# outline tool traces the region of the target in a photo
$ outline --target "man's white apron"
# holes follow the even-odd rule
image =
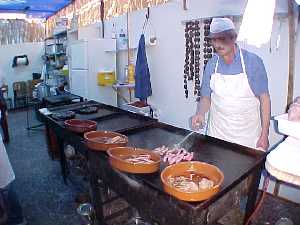
[[[243,56],[240,49],[240,55],[243,72],[235,75],[224,75],[217,72],[219,61],[219,57],[215,67],[214,74],[211,75],[210,86],[212,90],[211,99],[211,105],[208,126],[208,135],[224,140],[253,148],[256,148],[256,143],[261,133],[260,105],[259,101],[253,93],[250,87],[247,76]]]

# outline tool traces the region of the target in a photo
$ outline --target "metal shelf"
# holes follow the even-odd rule
[[[46,54],[45,55],[45,56],[49,56],[62,55],[66,54],[66,52],[56,52],[58,53]]]
[[[58,38],[62,36],[67,36],[67,30],[64,30],[58,33],[53,35],[54,38]]]
[[[46,46],[59,45],[63,45],[63,43],[54,43],[50,44],[46,44]]]
[[[135,86],[135,84],[133,83],[117,83],[113,85],[111,85],[115,88],[134,88]]]

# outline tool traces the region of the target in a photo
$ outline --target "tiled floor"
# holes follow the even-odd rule
[[[9,113],[9,126],[11,141],[7,146],[7,150],[16,175],[16,179],[14,184],[23,208],[25,217],[29,225],[75,225],[79,224],[79,219],[76,213],[76,209],[74,199],[77,192],[72,185],[68,186],[64,185],[63,181],[60,175],[60,166],[58,161],[51,161],[48,155],[44,135],[44,130],[26,131],[26,112],[13,112]],[[30,125],[34,125],[39,123],[34,119],[34,115],[30,113]]]

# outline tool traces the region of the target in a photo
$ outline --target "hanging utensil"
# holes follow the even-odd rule
[[[102,34],[102,38],[104,38],[104,0],[101,0],[100,5],[100,12],[102,31],[101,30]]]
[[[150,9],[148,6],[147,11],[147,12],[143,26],[142,33],[143,35],[145,31],[149,21],[150,15]]]

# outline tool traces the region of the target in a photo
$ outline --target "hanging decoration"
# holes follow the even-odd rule
[[[201,37],[200,28],[200,22],[198,21],[191,21],[186,23],[185,31],[186,45],[185,63],[184,68],[184,85],[185,97],[187,98],[189,97],[188,86],[188,81],[194,81],[194,96],[197,96],[197,101],[199,100],[200,96],[200,49],[201,47],[200,42],[201,40],[200,35]]]
[[[196,101],[199,101],[200,99],[200,48],[201,50],[200,41],[201,41],[200,36],[201,36],[200,29],[200,23],[199,21],[195,21],[194,24],[194,37],[195,35],[194,41],[194,45],[195,51],[194,49],[195,57],[195,62],[194,60],[195,68],[194,66],[195,72],[195,78],[194,91],[194,95],[197,96]]]
[[[186,41],[185,45],[186,49],[185,55],[184,74],[184,87],[185,97],[188,98],[189,94],[188,84],[193,82],[194,92],[194,96],[196,97],[196,101],[200,101],[200,97],[201,95],[200,91],[201,87],[201,75],[208,61],[212,56],[214,51],[208,36],[209,34],[211,19],[199,19],[201,20],[189,21],[185,22],[185,37]],[[201,65],[205,66],[202,70]],[[203,61],[201,61],[201,56],[203,57]],[[201,37],[203,31],[203,39]]]
[[[193,45],[193,22],[187,22],[186,25],[185,29],[185,33],[186,45],[185,43],[186,51],[185,56],[184,75],[184,83],[185,97],[188,98],[188,80],[193,80],[194,74],[193,61],[194,63],[193,56],[194,58]]]
[[[212,46],[209,38],[210,26],[212,20],[211,19],[207,19],[205,20],[204,21],[204,43],[203,43],[204,67],[205,67],[209,59],[212,58],[212,54],[214,50]]]
[[[75,0],[74,2],[54,15],[48,18],[46,24],[47,36],[51,36],[53,30],[55,26],[56,22],[59,18],[68,18],[69,23],[70,25],[74,13],[78,14],[78,27],[81,27],[101,21],[100,8],[101,0]],[[167,2],[170,0],[108,0],[104,0],[104,19],[109,19],[113,17],[119,16],[133,11],[143,9],[149,7],[156,6]]]

